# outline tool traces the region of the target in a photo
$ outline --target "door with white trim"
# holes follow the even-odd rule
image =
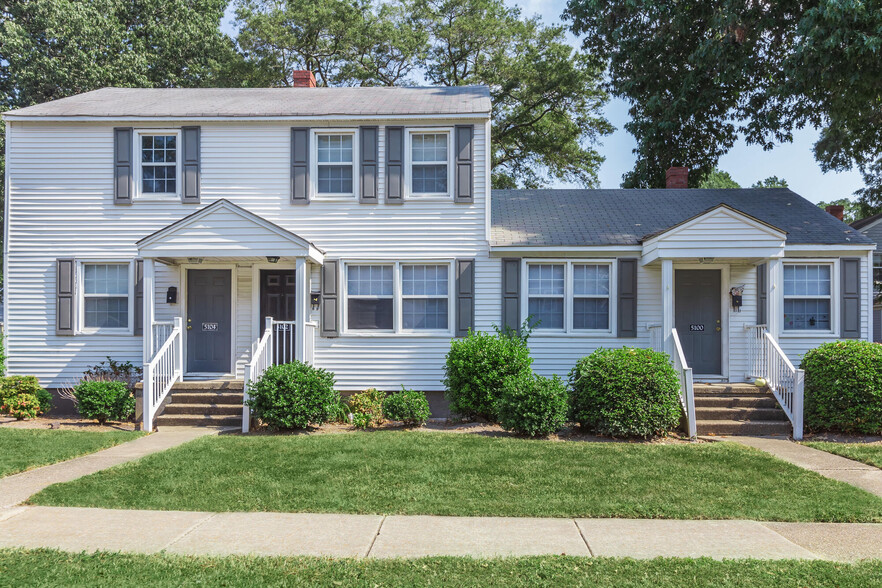
[[[675,316],[674,325],[678,333],[688,365],[695,374],[714,375],[722,375],[722,330],[721,271],[717,269],[700,270],[688,269],[675,270],[674,288],[675,296]]]

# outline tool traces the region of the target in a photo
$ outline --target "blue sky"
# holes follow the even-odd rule
[[[758,180],[774,175],[786,179],[791,189],[813,202],[851,197],[854,191],[863,185],[860,175],[857,171],[838,173],[823,173],[814,159],[811,149],[818,136],[818,131],[814,129],[804,129],[795,133],[793,143],[777,145],[772,151],[763,151],[759,146],[751,146],[740,140],[720,161],[719,168],[729,172],[735,181],[746,187]],[[598,150],[606,159],[601,168],[599,176],[602,189],[619,187],[623,174],[633,167],[635,140],[622,127],[628,121],[627,102],[614,98],[606,106],[605,115],[617,129],[613,134],[604,138]],[[545,23],[559,23],[567,0],[505,0],[509,5],[521,7],[525,16],[540,15]],[[234,33],[234,28],[226,21],[222,27],[229,33]],[[232,14],[228,11],[226,20],[231,20]],[[553,187],[569,187],[562,183]],[[571,38],[574,45],[579,44],[575,38]]]

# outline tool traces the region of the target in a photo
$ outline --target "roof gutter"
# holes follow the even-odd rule
[[[207,121],[240,121],[244,120],[255,121],[323,121],[348,120],[374,120],[379,119],[392,120],[485,120],[490,118],[489,112],[445,114],[415,114],[411,115],[372,113],[360,115],[328,114],[321,115],[285,116],[251,116],[247,115],[233,116],[194,115],[188,116],[110,116],[74,115],[67,116],[19,115],[12,113],[6,113],[2,115],[3,120],[14,122],[106,122],[110,121],[125,122],[158,122],[202,120]]]

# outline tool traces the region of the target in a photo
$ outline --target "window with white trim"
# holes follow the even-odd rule
[[[138,193],[143,196],[178,195],[178,182],[180,133],[176,131],[139,131],[136,136],[139,167]]]
[[[316,154],[316,192],[318,196],[354,196],[354,190],[355,132],[317,132],[315,136]]]
[[[417,197],[424,196],[448,196],[450,192],[450,131],[428,130],[426,131],[413,131],[409,133],[410,148],[410,194]]]
[[[354,262],[345,265],[345,321],[346,329],[353,332],[393,332],[397,333],[450,332],[452,262],[422,262]]]
[[[826,331],[832,330],[832,264],[784,264],[783,297],[784,330],[801,331],[813,330]]]
[[[88,330],[111,329],[128,329],[129,323],[130,263],[82,263],[83,284],[82,291],[82,328]]]
[[[526,314],[537,330],[557,331],[570,333],[589,332],[609,332],[611,324],[612,290],[612,265],[608,262],[569,261],[565,262],[539,261],[526,263]]]

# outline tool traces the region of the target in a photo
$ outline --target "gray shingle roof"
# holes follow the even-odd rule
[[[5,116],[98,117],[171,117],[188,118],[211,117],[274,117],[342,115],[357,116],[410,115],[462,115],[489,114],[491,107],[488,87],[483,86],[464,86],[460,87],[366,87],[342,88],[172,89],[106,88],[8,112]]]
[[[658,233],[719,205],[724,204],[787,232],[788,244],[872,244],[869,239],[802,197],[787,189],[613,189],[579,190],[493,190],[491,245],[496,246],[555,246],[638,245],[646,235]]]

